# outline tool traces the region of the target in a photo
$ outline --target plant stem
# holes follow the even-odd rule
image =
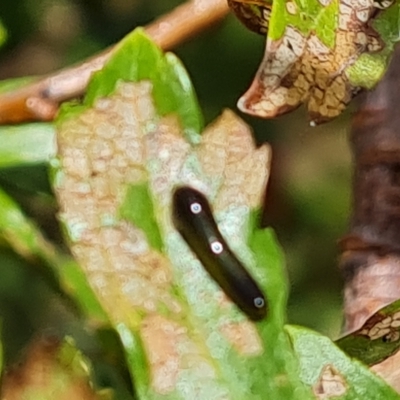
[[[0,94],[0,124],[17,123],[29,121],[48,121],[54,118],[61,102],[82,95],[85,90],[92,73],[101,69],[112,53],[113,46],[97,55],[88,59],[79,64],[56,72],[19,88]],[[146,31],[163,50],[168,50],[193,37],[227,15],[229,10],[226,0],[191,0],[178,7],[166,15],[161,17],[146,27]]]

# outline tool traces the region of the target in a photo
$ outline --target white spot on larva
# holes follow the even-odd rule
[[[331,3],[331,0],[319,0],[319,2],[321,5],[326,7],[327,6]]]
[[[202,208],[200,204],[196,202],[190,205],[190,209],[193,214],[199,214],[202,210]]]
[[[254,299],[254,304],[256,308],[263,308],[265,304],[265,302],[263,298],[262,297],[258,297]]]
[[[214,254],[221,254],[223,252],[224,248],[221,242],[217,241],[215,241],[211,243],[211,249]]]

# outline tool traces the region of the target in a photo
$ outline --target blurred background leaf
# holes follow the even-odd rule
[[[6,43],[7,39],[8,36],[7,31],[2,22],[0,18],[0,48]]]

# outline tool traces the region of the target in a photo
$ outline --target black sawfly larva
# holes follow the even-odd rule
[[[231,250],[222,236],[213,217],[211,208],[205,196],[191,187],[184,186],[176,189],[173,194],[172,209],[172,217],[175,227],[201,262],[207,271],[239,308],[254,320],[259,320],[265,317],[267,312],[267,306],[265,298],[257,284]]]

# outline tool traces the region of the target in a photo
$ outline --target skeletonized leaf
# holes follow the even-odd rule
[[[140,399],[260,399],[267,395],[271,399],[308,399],[310,394],[297,377],[297,363],[291,351],[283,326],[285,301],[287,296],[282,268],[282,259],[270,232],[254,229],[254,214],[262,199],[269,170],[270,150],[268,146],[255,147],[249,127],[230,111],[226,111],[200,135],[195,131],[199,126],[198,110],[185,71],[170,54],[165,56],[138,30],[123,41],[111,61],[96,77],[84,106],[66,109],[59,122],[58,137],[59,157],[55,162],[54,187],[60,206],[60,218],[69,237],[71,249],[121,338]],[[189,185],[202,191],[210,199],[220,229],[232,248],[266,292],[270,305],[270,317],[256,325],[248,320],[224,294],[207,273],[173,226],[171,219],[171,199],[174,188],[181,184]],[[164,93],[172,93],[176,101],[160,96],[160,83]]]
[[[357,360],[351,358],[335,346],[328,338],[304,328],[291,326],[287,326],[286,329],[290,336],[294,348],[299,358],[301,366],[301,378],[303,382],[312,387],[315,398],[319,400],[336,399],[356,400],[361,399],[387,400],[391,399],[396,400],[400,398],[400,395],[396,392],[382,380],[371,372],[367,367]]]
[[[340,339],[336,342],[338,346],[351,356],[359,359],[368,365],[374,365],[384,360],[396,352],[400,349],[400,300],[395,302],[383,308],[369,318],[361,328],[354,332]]]
[[[384,73],[393,45],[399,39],[399,6],[391,1],[355,0],[309,0],[305,1],[293,0],[274,0],[270,19],[268,25],[268,32],[264,57],[252,85],[239,101],[237,106],[244,112],[266,118],[271,118],[290,111],[305,103],[312,123],[319,123],[337,116],[343,111],[354,95],[364,88],[372,88]],[[259,1],[257,6],[260,10],[267,2]],[[239,1],[243,10],[247,1]]]

